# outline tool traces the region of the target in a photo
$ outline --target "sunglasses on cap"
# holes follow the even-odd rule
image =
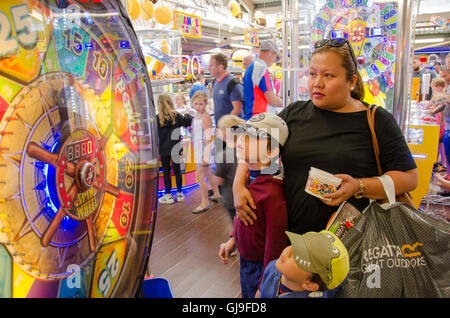
[[[251,125],[245,124],[241,124],[243,125],[236,126],[232,126],[231,128],[231,132],[235,134],[245,134],[247,133],[255,137],[260,138],[268,139],[272,138],[271,135],[264,130]]]
[[[333,39],[323,39],[319,41],[318,41],[314,44],[314,48],[317,49],[322,47],[328,45],[332,47],[341,47],[345,45],[346,44],[348,45],[351,56],[356,68],[355,70],[357,71],[358,67],[357,61],[353,51],[348,40],[346,39],[340,38],[337,38]]]

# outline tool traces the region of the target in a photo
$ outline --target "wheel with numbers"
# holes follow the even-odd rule
[[[0,272],[0,297],[131,297],[136,293],[144,274],[154,226],[156,194],[157,160],[155,116],[150,84],[143,57],[134,33],[121,12],[125,12],[119,1],[9,0],[0,2]]]

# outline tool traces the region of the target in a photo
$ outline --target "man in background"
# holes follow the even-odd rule
[[[238,116],[241,115],[243,98],[243,87],[235,77],[227,72],[228,59],[223,53],[217,53],[219,54],[212,55],[210,59],[210,63],[208,68],[211,74],[215,79],[212,86],[212,96],[214,104],[214,113],[215,123],[217,124],[219,120],[223,115],[230,114]],[[232,81],[238,81],[234,84],[230,83]]]
[[[243,64],[243,68],[245,71],[252,62],[253,62],[253,56],[249,55],[244,57],[242,62]]]
[[[245,73],[243,82],[244,86],[244,119],[248,120],[255,115],[267,111],[268,104],[277,107],[282,107],[282,99],[278,96],[276,94],[273,83],[270,76],[269,67],[274,64],[277,58],[281,58],[281,54],[279,49],[275,42],[269,40],[267,41],[262,41],[260,47],[260,54],[248,67]]]

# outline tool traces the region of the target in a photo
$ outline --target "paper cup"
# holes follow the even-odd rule
[[[305,193],[306,192],[316,197],[324,200],[331,201],[331,199],[324,198],[324,195],[333,193],[337,190],[341,183],[343,179],[338,178],[331,174],[322,170],[312,167],[311,167],[309,175],[305,189]]]

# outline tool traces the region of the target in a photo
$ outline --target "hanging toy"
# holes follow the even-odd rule
[[[162,5],[155,8],[155,17],[156,21],[160,24],[166,24],[170,23],[173,19],[173,11],[167,6]]]
[[[138,17],[139,19],[140,11],[140,7],[141,7],[138,1],[136,0],[128,0],[127,6],[128,12],[128,14],[131,20],[136,20]]]
[[[153,3],[149,0],[144,0],[142,3],[142,13],[141,15],[143,19],[147,21],[151,19],[153,17],[154,13],[154,7]]]
[[[265,27],[266,25],[266,21],[264,13],[260,11],[256,11],[255,14],[254,18],[256,23],[261,26]]]
[[[160,74],[162,70],[166,64],[165,62],[155,57],[152,57],[147,55],[145,58],[149,75],[151,79],[157,79],[162,78]],[[158,55],[161,55],[167,57],[169,54],[170,49],[169,48],[169,44],[167,41],[163,40],[162,41],[160,46],[155,46],[155,52],[159,50],[163,53]],[[162,57],[159,58],[163,59]]]
[[[235,0],[231,0],[229,4],[229,8],[232,16],[235,18],[242,19],[242,14],[241,9],[239,3]]]
[[[276,20],[275,24],[276,30],[277,32],[281,32],[282,30],[282,22],[281,18],[278,17]]]

